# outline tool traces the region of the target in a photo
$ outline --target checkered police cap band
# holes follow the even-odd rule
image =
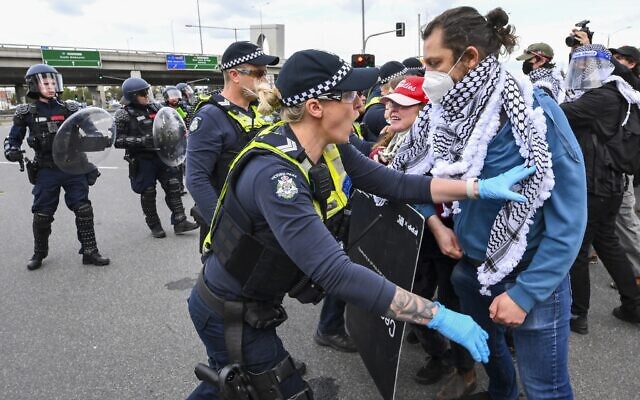
[[[263,49],[258,49],[252,53],[232,60],[226,63],[220,64],[220,70],[226,70],[242,64],[264,55]]]
[[[409,70],[409,69],[405,67],[404,69],[383,79],[379,79],[379,83],[382,84],[384,84],[398,77],[404,76]]]
[[[316,86],[301,93],[282,99],[282,103],[286,106],[294,106],[307,100],[328,92],[339,84],[347,75],[352,70],[351,66],[342,60],[343,63],[339,70],[328,80]]]

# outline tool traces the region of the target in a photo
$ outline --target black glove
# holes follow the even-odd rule
[[[86,174],[87,181],[89,186],[92,186],[97,180],[97,179],[101,174],[98,170],[97,168],[92,171]]]
[[[23,158],[23,154],[20,149],[13,147],[5,151],[5,157],[8,161],[13,162],[17,162],[22,160]]]
[[[145,135],[143,139],[143,146],[149,148],[153,148],[155,147],[153,135]]]

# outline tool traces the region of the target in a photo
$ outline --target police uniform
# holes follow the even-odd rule
[[[165,200],[168,207],[171,211],[171,220],[176,234],[180,234],[197,228],[197,225],[187,220],[181,198],[181,187],[177,168],[166,165],[159,157],[154,146],[152,129],[155,116],[162,106],[158,103],[140,104],[131,96],[126,105],[115,112],[116,136],[115,147],[126,149],[125,158],[129,163],[129,176],[132,190],[141,195],[141,204],[145,219],[154,237],[166,237],[156,210],[156,181],[159,181],[165,193]],[[123,92],[130,94],[148,89],[148,84],[140,78],[130,78],[123,83]],[[144,89],[129,90],[125,89],[131,82],[139,84]]]
[[[45,65],[39,64],[31,67],[27,73],[26,78],[29,88],[28,97],[39,99],[29,104],[21,104],[16,109],[12,126],[4,144],[5,156],[9,161],[23,161],[20,149],[28,128],[27,144],[35,150],[35,159],[26,163],[30,182],[34,185],[32,192],[34,199],[32,207],[33,218],[34,254],[28,265],[31,270],[40,268],[42,260],[48,255],[48,241],[55,212],[58,206],[61,187],[66,192],[64,197],[67,207],[75,213],[78,239],[81,245],[79,253],[83,255],[83,264],[107,265],[111,260],[102,257],[98,251],[95,237],[93,208],[89,199],[89,186],[94,184],[99,174],[97,169],[87,174],[75,175],[60,170],[54,162],[52,152],[53,140],[61,124],[71,115],[79,109],[79,104],[72,101],[61,102],[56,96],[45,101],[31,81],[37,75],[44,74],[50,78],[58,75],[57,70]],[[61,82],[57,90],[62,91]]]
[[[385,110],[385,106],[380,102],[381,94],[380,90],[381,86],[396,78],[403,76],[409,71],[402,63],[396,61],[389,61],[380,67],[380,76],[377,85],[370,90],[365,107],[365,113],[361,121],[368,127],[376,139],[384,127],[388,125],[384,116]]]
[[[229,169],[230,164],[233,159],[257,133],[271,124],[272,120],[261,115],[258,111],[256,102],[250,103],[247,109],[234,104],[219,93],[215,93],[199,102],[195,108],[195,114],[189,127],[189,134],[186,163],[187,167],[187,186],[196,204],[191,213],[201,227],[201,246],[213,216],[218,197]],[[264,65],[276,65],[280,58],[264,54],[255,44],[247,42],[235,42],[226,49],[221,60],[221,70],[228,70],[241,64]]]
[[[325,291],[371,312],[382,314],[387,310],[395,292],[395,285],[366,268],[351,262],[322,221],[336,215],[348,202],[343,187],[348,179],[355,187],[390,198],[422,203],[430,201],[430,177],[403,175],[371,161],[350,145],[327,145],[321,161],[315,167],[308,159],[291,128],[286,124],[260,135],[243,150],[234,161],[221,194],[210,231],[205,242],[205,267],[189,299],[189,309],[195,326],[207,349],[210,365],[221,372],[232,361],[241,361],[244,370],[251,374],[272,373],[280,383],[275,385],[285,398],[311,398],[300,375],[289,366],[290,359],[274,329],[287,318],[280,303],[287,292],[302,302],[318,302]],[[298,104],[322,92],[310,93],[299,87],[314,81],[331,82],[321,87],[322,91],[360,89],[373,85],[377,70],[356,71],[336,56],[312,49],[293,55],[283,67],[277,85],[284,98],[284,104]],[[318,193],[315,169],[319,165],[326,165],[325,182],[330,182],[330,193],[328,197]],[[203,383],[189,398],[217,398],[217,389]],[[282,81],[283,77],[290,77],[294,68],[301,74],[309,74],[310,78],[304,83]],[[311,72],[304,64],[319,65],[323,73]],[[232,312],[240,303],[241,317]],[[263,383],[258,379],[259,390],[265,390]]]

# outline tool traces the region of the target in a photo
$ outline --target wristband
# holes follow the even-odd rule
[[[474,184],[479,180],[476,178],[471,178],[466,180],[466,192],[467,198],[472,199],[477,199],[478,195],[476,194],[474,188]]]

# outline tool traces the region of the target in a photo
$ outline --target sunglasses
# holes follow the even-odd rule
[[[267,72],[266,70],[256,69],[239,69],[239,68],[235,70],[242,74],[251,76],[257,79],[264,78],[262,77],[266,76]]]
[[[358,95],[358,91],[344,91],[342,92],[336,92],[332,93],[332,92],[327,93],[317,96],[318,99],[323,100],[343,101],[346,103],[353,103]]]

